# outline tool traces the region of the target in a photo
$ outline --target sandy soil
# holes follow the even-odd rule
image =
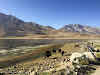
[[[100,75],[100,66],[98,66],[95,72],[92,74],[90,75]]]

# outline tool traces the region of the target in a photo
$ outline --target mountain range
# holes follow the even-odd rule
[[[7,15],[3,13],[0,13],[0,36],[4,37],[5,36],[21,36],[36,35],[59,35],[59,33],[62,34],[64,33],[64,35],[67,35],[67,33],[73,33],[84,34],[91,35],[89,34],[93,35],[91,34],[95,35],[93,34],[98,35],[100,35],[100,29],[98,28],[88,26],[79,24],[71,24],[65,25],[65,26],[61,28],[56,30],[56,29],[50,26],[46,26],[42,25],[32,22],[24,22],[24,21],[19,19],[16,17],[11,15]]]
[[[4,13],[0,13],[0,36],[23,36],[33,34],[39,34],[44,35],[48,33],[48,31],[55,29],[49,26],[43,26],[36,23],[30,22],[25,22],[15,17],[15,16],[3,14]]]
[[[65,32],[77,32],[81,34],[100,34],[100,29],[98,28],[91,27],[86,25],[74,24],[68,24],[70,25],[66,25],[59,30],[61,30]]]

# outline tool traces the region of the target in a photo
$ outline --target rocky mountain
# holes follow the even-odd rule
[[[17,18],[15,16],[3,14],[4,13],[0,13],[0,36],[23,36],[28,35],[26,36],[31,35],[35,35],[33,34],[38,35],[45,35],[49,36],[50,35],[55,36],[55,35],[59,36],[57,35],[62,35],[62,36],[69,33],[70,31],[73,35],[73,33],[84,34],[100,34],[100,29],[91,27],[89,26],[77,24],[70,24],[66,25],[63,27],[57,30],[53,28],[50,26],[45,26],[32,22],[24,22],[24,21]]]
[[[75,32],[83,34],[100,34],[100,29],[98,28],[94,28],[89,26],[77,24],[69,24],[67,25],[66,25],[60,29],[58,30],[65,32]]]
[[[48,26],[44,26],[31,22],[25,22],[19,19],[14,16],[10,15],[5,15],[7,14],[0,13],[0,36],[21,36],[35,34],[39,34],[44,35],[42,34],[47,34],[49,30],[53,30],[54,28]]]

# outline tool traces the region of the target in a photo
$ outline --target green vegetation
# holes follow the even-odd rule
[[[40,73],[39,75],[52,75],[48,72],[42,72],[44,73]]]
[[[97,52],[96,54],[97,58],[100,58],[100,52]]]

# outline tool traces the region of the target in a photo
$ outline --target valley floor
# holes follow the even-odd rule
[[[0,37],[0,39],[100,39],[100,35],[92,35],[86,34],[72,33],[65,33],[63,34],[54,34],[50,35],[52,34],[48,35],[35,35],[37,34],[33,35],[21,36],[10,36],[4,37]]]
[[[87,51],[87,42],[89,41],[85,40],[84,41],[74,42],[70,42],[72,43],[66,42],[66,43],[62,45],[57,44],[59,45],[56,44],[55,46],[54,44],[49,46],[47,45],[40,48],[39,48],[38,52],[36,48],[36,52],[33,48],[33,46],[31,49],[35,51],[33,53],[33,51],[29,53],[30,52],[25,53],[25,55],[17,58],[19,60],[16,60],[17,61],[15,65],[15,63],[15,59],[12,59],[11,63],[7,64],[7,62],[11,61],[9,60],[6,62],[2,64],[5,65],[5,63],[8,65],[12,63],[14,63],[14,64],[11,65],[4,68],[3,71],[8,73],[7,74],[7,75],[11,75],[11,72],[14,75],[20,75],[21,72],[21,75],[36,75],[33,73],[41,73],[38,75],[61,75],[61,73],[62,73],[66,74],[68,71],[72,72],[71,66],[73,66],[69,59],[71,54],[75,52],[83,53],[83,52]],[[96,68],[98,69],[91,75],[99,75],[100,67]],[[44,56],[47,54],[44,54],[48,51],[50,51],[52,55],[49,57]],[[96,41],[94,44],[96,44],[94,45],[100,49],[100,41],[98,45]],[[24,52],[27,50],[31,51],[30,50],[30,47],[28,50],[28,47],[26,48],[24,48],[23,51]],[[62,52],[64,52],[63,56],[62,53]],[[61,50],[61,51],[59,50],[60,48]],[[59,43],[61,44],[61,42]],[[55,51],[56,49],[56,53]],[[49,74],[46,74],[47,73]]]

